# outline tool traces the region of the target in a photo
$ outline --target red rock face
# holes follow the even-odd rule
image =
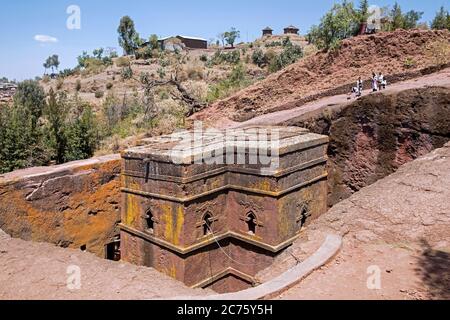
[[[113,241],[115,237],[119,235],[118,224],[120,220],[120,185],[119,176],[121,168],[119,156],[109,156],[52,167],[27,169],[13,172],[0,177],[0,228],[14,237],[33,241],[54,243],[59,246],[79,249],[84,246],[89,251],[100,257],[105,258],[105,245]]]
[[[287,125],[296,125],[308,128],[313,132],[329,135],[330,141],[328,152],[329,160],[328,168],[329,174],[329,207],[347,198],[355,192],[393,173],[401,166],[442,146],[450,140],[450,89],[446,87],[425,87],[387,93],[379,93],[363,97],[357,101],[346,106],[337,106],[331,109],[331,115],[326,116],[320,115],[313,119],[303,120],[295,122],[289,121]]]
[[[294,130],[296,134],[288,133],[279,160],[280,166],[273,171],[265,172],[262,165],[208,164],[197,164],[189,162],[178,166],[165,156],[169,148],[166,143],[150,141],[150,146],[127,150],[123,153],[124,165],[122,221],[121,227],[122,257],[124,261],[152,267],[193,287],[210,287],[220,292],[236,291],[251,286],[257,273],[271,264],[274,257],[297,239],[303,227],[326,211],[327,184],[326,157],[327,137],[311,134],[302,129],[285,128],[280,130]],[[171,141],[163,137],[161,141]]]
[[[239,122],[245,121],[257,116],[275,111],[291,109],[322,97],[348,93],[354,85],[354,81],[360,77],[369,85],[372,72],[382,72],[387,75],[389,84],[411,78],[416,78],[430,72],[429,67],[449,62],[448,58],[443,62],[434,61],[435,52],[431,49],[436,43],[448,44],[450,40],[450,32],[446,30],[397,30],[393,32],[383,32],[373,35],[359,36],[344,40],[338,50],[323,52],[310,56],[282,70],[251,86],[240,91],[226,99],[220,100],[209,107],[195,114],[193,118],[217,125],[226,118]],[[412,66],[405,63],[406,57],[412,61]]]

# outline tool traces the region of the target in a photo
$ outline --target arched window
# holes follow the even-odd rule
[[[251,212],[247,214],[246,220],[245,220],[247,225],[248,231],[249,234],[254,235],[256,234],[257,220],[256,216],[255,215],[253,212]]]
[[[146,213],[145,219],[145,223],[146,231],[152,234],[154,233],[154,228],[155,222],[153,214],[150,211]]]
[[[206,213],[204,217],[202,222],[203,230],[203,235],[205,236],[213,233],[212,228],[212,223],[213,221],[212,216],[210,213]]]

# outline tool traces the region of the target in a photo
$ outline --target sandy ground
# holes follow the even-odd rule
[[[140,299],[154,299],[172,297],[178,295],[203,295],[211,292],[206,290],[193,290],[151,268],[140,267],[125,263],[120,263],[101,259],[89,253],[82,252],[78,250],[64,249],[48,244],[29,242],[17,239],[12,239],[0,230],[0,299],[17,299],[21,300],[38,299],[50,300],[109,299],[117,300]],[[77,279],[78,269],[80,277],[79,283]]]

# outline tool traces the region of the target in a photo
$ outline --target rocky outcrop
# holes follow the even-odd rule
[[[327,96],[348,93],[355,84],[358,77],[362,77],[367,87],[370,83],[372,72],[381,72],[385,74],[389,84],[408,79],[419,77],[436,71],[450,62],[449,58],[439,52],[450,46],[450,32],[446,30],[397,30],[393,32],[382,32],[372,35],[359,36],[344,40],[339,49],[327,52],[320,52],[310,56],[288,67],[245,89],[240,91],[226,99],[218,101],[202,111],[194,115],[193,120],[201,120],[213,125],[219,125],[225,118],[240,122],[248,120],[259,115],[281,110],[286,110],[300,106],[305,103]]]
[[[120,183],[119,179],[121,167],[120,156],[113,155],[65,164],[60,166],[33,168],[13,172],[0,177],[0,228],[13,237],[40,242],[49,242],[62,247],[77,248],[82,248],[104,258],[105,245],[113,241],[119,233],[117,225],[120,221]]]
[[[329,158],[329,206],[333,205],[348,197],[355,192],[393,173],[402,165],[443,146],[450,138],[450,89],[446,87],[425,87],[386,93],[379,93],[363,97],[353,103],[340,106],[332,106],[327,108],[320,114],[312,118],[307,116],[287,121],[285,125],[296,125],[307,128],[316,133],[329,135],[330,143],[328,152]]]

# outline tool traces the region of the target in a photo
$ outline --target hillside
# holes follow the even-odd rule
[[[236,45],[235,49],[224,48],[212,46],[208,49],[183,50],[179,55],[169,52],[162,51],[155,57],[148,59],[137,59],[133,56],[113,59],[113,65],[105,67],[100,67],[93,70],[83,70],[73,75],[65,77],[61,80],[55,79],[48,79],[40,82],[47,91],[50,87],[57,88],[71,95],[76,94],[76,87],[78,80],[81,85],[77,95],[84,101],[99,106],[103,103],[107,94],[112,93],[122,98],[124,94],[142,93],[142,89],[138,80],[141,73],[149,73],[153,78],[163,80],[169,79],[178,71],[179,80],[198,100],[205,101],[207,97],[209,86],[216,84],[230,76],[234,66],[239,62],[244,66],[247,79],[250,83],[263,79],[268,75],[267,67],[259,67],[252,62],[252,55],[254,51],[261,48],[263,51],[272,50],[276,55],[283,51],[282,42],[287,37],[283,35],[273,35],[275,36],[261,38],[251,43],[243,43]],[[234,53],[239,54],[238,62],[223,61],[212,62],[219,51],[226,55]],[[123,79],[121,75],[124,67],[123,61],[129,61],[135,79]],[[305,48],[307,44],[303,36],[289,35],[290,42]],[[105,95],[99,98],[94,94],[98,91],[102,91]]]
[[[343,41],[340,49],[333,52],[320,52],[304,59],[275,74],[270,75],[266,79],[247,88],[226,99],[214,103],[210,107],[195,115],[193,119],[202,120],[211,124],[219,121],[224,124],[228,119],[241,122],[266,113],[300,106],[304,103],[320,97],[343,93],[361,76],[368,86],[372,72],[383,72],[391,83],[395,81],[421,75],[420,70],[449,62],[450,31],[442,30],[398,30],[394,32],[356,37]]]
[[[92,106],[95,122],[100,134],[95,154],[102,155],[113,153],[133,145],[142,138],[171,133],[177,129],[186,127],[186,118],[191,114],[214,102],[232,95],[242,89],[265,78],[270,74],[302,58],[302,53],[311,54],[315,51],[314,46],[308,45],[304,37],[296,35],[276,35],[258,39],[250,43],[239,43],[233,48],[212,45],[207,49],[179,49],[179,51],[145,48],[138,49],[135,55],[115,57],[99,49],[91,53],[83,52],[78,59],[78,67],[64,70],[57,75],[43,77],[40,82],[45,91],[49,92],[51,88],[58,93],[63,93],[71,116],[76,115],[87,107]],[[255,52],[262,58],[255,61]]]

